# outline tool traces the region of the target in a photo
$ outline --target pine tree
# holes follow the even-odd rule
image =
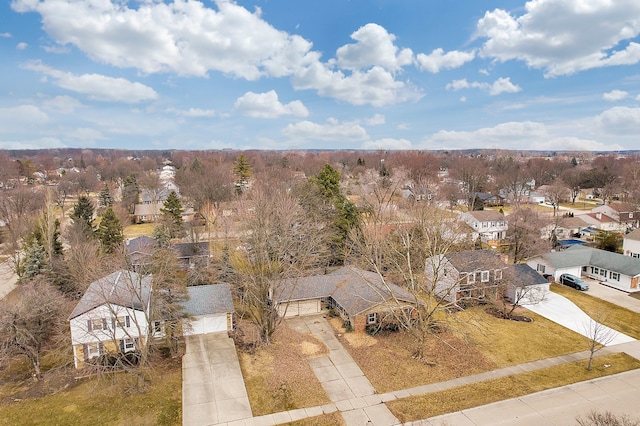
[[[60,222],[57,218],[54,223],[54,230],[52,244],[52,254],[55,256],[61,256],[63,253],[63,246],[61,241],[60,240]]]
[[[184,211],[181,203],[175,191],[171,191],[164,203],[161,213],[163,214],[165,223],[169,226],[171,238],[181,237],[184,234],[183,221],[182,215]]]
[[[93,222],[94,206],[87,196],[81,195],[78,200],[72,212],[71,217],[74,221],[82,226],[85,233],[89,234],[93,233]]]
[[[24,265],[23,277],[30,278],[35,276],[43,272],[46,266],[46,254],[44,246],[40,243],[36,237],[33,235],[25,248],[24,253],[24,260],[23,267]]]
[[[105,183],[99,194],[99,198],[98,201],[100,206],[103,207],[109,207],[113,206],[114,201],[107,183]]]
[[[235,185],[237,194],[241,194],[248,187],[249,179],[251,175],[251,168],[248,160],[244,154],[240,154],[236,159],[233,166],[233,172],[236,178]]]
[[[104,212],[97,233],[97,235],[102,244],[103,250],[106,253],[110,254],[115,252],[117,248],[121,245],[124,239],[122,226],[113,209],[110,207]]]

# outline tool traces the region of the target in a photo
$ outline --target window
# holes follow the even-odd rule
[[[489,271],[481,271],[481,282],[488,282],[489,280],[489,275],[490,277]]]
[[[536,270],[539,272],[544,274],[546,269],[546,266],[541,264],[537,264],[537,266]]]
[[[488,226],[488,222],[483,222],[482,225],[483,228],[487,228]]]
[[[604,269],[600,269],[600,275],[606,277],[607,273],[608,272]]]
[[[612,271],[610,271],[609,276],[609,278],[614,280],[619,281],[620,279],[620,274]]]
[[[122,340],[121,347],[123,352],[129,352],[135,350],[135,342],[133,339],[129,338],[125,338]]]
[[[640,253],[632,253],[631,256],[633,258],[640,258]]]
[[[491,222],[491,227],[495,227],[496,226],[496,222],[494,221]]]
[[[633,219],[633,212],[630,212],[628,216],[630,218],[628,219]]]
[[[494,272],[494,279],[497,281],[502,279],[503,272],[502,269],[496,269]]]
[[[469,273],[467,276],[467,283],[470,284],[475,283],[475,274],[473,273]]]
[[[88,331],[107,330],[109,329],[106,319],[102,318],[98,318],[96,319],[91,319],[87,321],[87,323]]]
[[[161,321],[154,321],[153,324],[153,330],[155,334],[160,333],[162,332]]]
[[[599,275],[599,268],[597,267],[592,267],[591,270],[592,268],[592,273],[597,275],[598,273]]]
[[[375,324],[377,321],[377,313],[369,313],[367,317],[367,324]]]
[[[121,328],[126,328],[130,327],[130,318],[127,314],[127,316],[118,316],[116,320],[117,326]]]
[[[101,342],[97,342],[95,343],[91,343],[84,345],[84,356],[85,360],[86,360],[100,356],[102,353],[103,346]]]

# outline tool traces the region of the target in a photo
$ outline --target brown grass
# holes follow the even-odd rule
[[[289,328],[285,322],[278,329],[274,336],[274,343],[258,348],[254,353],[240,352],[239,358],[253,414],[256,416],[295,409],[322,405],[330,402],[327,396],[308,363],[307,358],[327,353],[328,351],[324,344],[310,335],[301,334]]]
[[[330,414],[326,414],[319,416],[307,418],[283,424],[282,426],[324,426],[328,425],[337,426],[345,426],[345,422],[339,412],[335,412]]]
[[[635,369],[640,368],[640,361],[623,353],[599,357],[594,359],[595,367],[590,371],[586,371],[586,361],[571,363],[531,372],[475,383],[425,395],[401,399],[387,403],[388,407],[399,420],[403,422],[413,421],[462,410],[512,398],[540,391]]]
[[[568,287],[553,283],[551,286],[551,290],[569,299],[590,316],[600,316],[599,313],[604,311],[604,317],[598,319],[601,322],[607,326],[636,339],[640,339],[640,314],[610,302],[591,296],[587,293],[578,291]]]

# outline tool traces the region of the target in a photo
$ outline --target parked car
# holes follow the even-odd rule
[[[574,288],[580,290],[585,291],[589,289],[589,285],[585,281],[578,277],[574,275],[570,274],[562,274],[559,279],[559,280],[562,285],[566,285]]]

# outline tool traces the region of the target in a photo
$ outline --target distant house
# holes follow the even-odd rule
[[[196,243],[181,243],[173,244],[172,248],[176,251],[179,263],[182,268],[187,269],[197,266],[208,266],[210,255],[208,242],[200,242]]]
[[[140,236],[135,238],[131,239],[126,242],[126,251],[127,261],[131,269],[137,272],[139,272],[146,266],[150,264],[153,253],[157,246],[157,241],[153,238],[146,236]]]
[[[501,240],[506,238],[506,233],[508,229],[508,224],[503,214],[497,211],[489,210],[484,210],[480,211],[471,211],[460,214],[460,219],[469,225],[474,231],[478,233],[481,239],[485,242]]]
[[[550,238],[553,231],[558,239],[571,238],[576,236],[576,234],[580,234],[582,230],[589,227],[589,224],[580,216],[573,217],[561,217],[545,226],[541,229],[541,237],[546,238]]]
[[[356,331],[364,331],[366,327],[380,324],[390,320],[395,309],[412,309],[416,302],[414,296],[404,289],[388,281],[383,282],[378,274],[352,267],[344,267],[325,275],[311,276],[285,282],[274,297],[280,316],[287,317],[309,315],[319,313],[327,309],[333,309]]]
[[[640,258],[640,229],[636,229],[623,237],[623,254],[637,259]]]
[[[628,226],[636,226],[640,218],[640,212],[632,203],[623,203],[614,203],[602,205],[591,210],[592,213],[602,213],[612,218],[620,224],[624,224]]]
[[[425,271],[427,281],[435,283],[435,292],[437,296],[452,303],[465,303],[481,299],[495,300],[499,295],[498,289],[503,283],[504,273],[508,269],[505,257],[490,250],[473,250],[440,255],[426,260]],[[435,269],[430,265],[440,265]]]
[[[148,275],[144,276],[130,271],[120,270],[91,283],[69,317],[75,368],[82,368],[87,361],[106,353],[128,352],[136,350],[150,337],[160,337],[162,333],[159,322],[151,323],[150,317],[151,289],[152,276]]]
[[[582,246],[572,246],[563,251],[549,253],[529,259],[526,263],[541,274],[551,275],[557,281],[562,273],[568,273],[578,276],[585,276],[597,280],[617,289],[629,292],[639,291],[638,284],[640,277],[640,261],[631,257],[598,249]]]
[[[230,332],[233,328],[233,313],[235,312],[232,297],[230,285],[226,284],[217,284],[213,285],[191,286],[187,288],[189,299],[183,303],[183,311],[188,315],[183,321],[183,335],[185,336],[224,332]]]
[[[162,214],[161,209],[163,208],[163,204],[153,203],[155,204],[135,204],[134,209],[134,221],[137,223],[144,223],[155,222],[159,219]]]
[[[504,205],[504,198],[500,195],[496,195],[488,193],[480,192],[474,192],[476,193],[470,194],[470,198],[474,200],[477,198],[481,200],[484,206],[493,206]]]
[[[614,218],[604,213],[600,212],[591,213],[583,214],[576,216],[582,219],[589,224],[589,227],[594,229],[612,232],[623,232],[627,229],[627,225],[619,222]]]

